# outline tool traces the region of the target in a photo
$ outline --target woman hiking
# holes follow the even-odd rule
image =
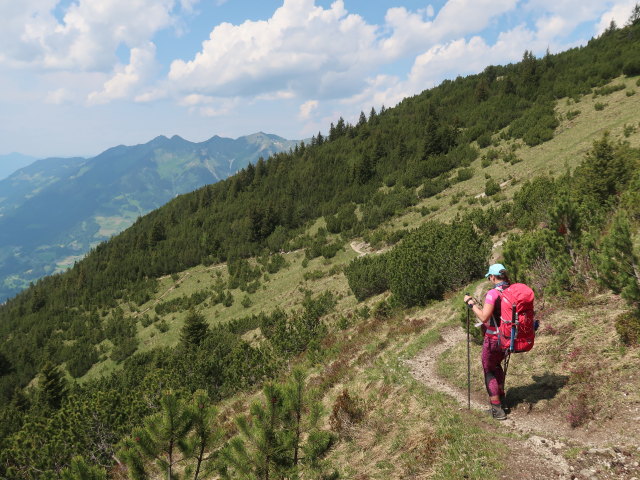
[[[484,337],[481,359],[485,380],[485,384],[490,400],[492,417],[499,421],[507,418],[505,411],[506,407],[504,387],[505,375],[501,364],[505,356],[505,352],[501,348],[498,336],[498,328],[500,320],[500,307],[501,291],[507,288],[510,284],[505,267],[501,264],[492,264],[485,276],[494,286],[486,294],[484,305],[481,309],[470,295],[465,295],[464,301],[482,323],[482,329]]]

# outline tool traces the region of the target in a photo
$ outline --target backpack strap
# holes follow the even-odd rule
[[[495,305],[494,307],[494,312],[489,320],[489,326],[485,332],[491,335],[498,335],[499,332],[498,329],[499,328],[498,323],[496,320],[496,316]],[[499,292],[499,296],[495,303],[502,300],[502,295],[505,289],[505,285],[506,286],[510,285],[506,282],[501,282],[493,288]]]

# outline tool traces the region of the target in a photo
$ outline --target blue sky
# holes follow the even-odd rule
[[[392,105],[445,79],[480,72],[488,65],[519,61],[526,49],[540,56],[548,49],[553,53],[582,44],[601,33],[613,20],[624,26],[636,0],[441,0],[437,1],[291,0],[8,0],[0,3],[0,154],[16,152],[37,156],[92,156],[114,145],[144,143],[158,135],[179,135],[191,141],[202,141],[216,134],[233,138],[263,130],[292,139],[310,137],[341,116],[355,122],[360,112]]]

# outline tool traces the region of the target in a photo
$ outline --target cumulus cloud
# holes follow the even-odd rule
[[[484,30],[494,18],[513,10],[517,4],[517,0],[449,0],[438,12],[433,20],[425,20],[434,17],[435,13],[433,6],[429,5],[426,9],[412,12],[403,7],[390,8],[385,17],[386,26],[394,33],[382,41],[382,51],[384,55],[392,59],[405,54],[423,50],[425,45],[432,45],[452,38],[461,37]]]
[[[136,103],[147,103],[166,98],[169,93],[166,88],[158,87],[152,87],[152,88],[145,90],[138,94],[133,98]]]
[[[339,97],[362,86],[362,78],[375,62],[376,26],[367,24],[359,15],[350,14],[346,11],[342,0],[337,0],[327,9],[315,5],[314,0],[286,0],[270,19],[263,21],[246,21],[239,25],[223,23],[215,27],[195,58],[189,61],[177,60],[172,63],[169,78],[179,89],[221,96],[252,96],[278,91],[289,91],[299,95],[323,97]]]
[[[176,0],[102,0],[98,2],[91,0],[78,0],[67,7],[60,22],[53,13],[60,0],[22,0],[2,2],[0,6],[0,49],[3,53],[3,62],[18,66],[65,70],[109,71],[117,60],[115,52],[120,45],[136,48],[146,44],[156,32],[171,25],[173,21],[172,12]],[[182,0],[186,6],[194,4],[194,0]]]
[[[45,98],[45,102],[49,104],[59,105],[70,102],[75,98],[72,92],[65,88],[58,88],[58,89],[48,92]]]
[[[150,42],[143,47],[131,49],[130,60],[129,65],[117,67],[115,75],[106,82],[101,91],[93,92],[88,96],[88,103],[92,105],[106,103],[113,100],[127,98],[133,96],[134,92],[145,84],[155,68],[155,54],[156,48],[154,44]]]
[[[462,36],[485,29],[492,19],[515,8],[518,0],[450,0],[438,12],[430,5],[416,12],[412,12],[403,7],[389,8],[382,26],[369,24],[359,15],[348,13],[342,0],[335,0],[328,9],[316,5],[314,0],[286,0],[267,21],[246,21],[239,25],[224,23],[216,26],[193,59],[173,61],[168,80],[179,90],[219,96],[240,96],[267,98],[275,92],[286,92],[292,97],[331,99],[349,97],[370,87],[367,78],[380,66],[423,51],[425,47],[458,36]]]
[[[306,119],[310,118],[312,112],[318,108],[319,102],[316,100],[309,100],[301,105],[299,109],[299,119]]]
[[[211,96],[199,94],[189,94],[181,98],[178,103],[182,106],[187,108],[191,114],[197,114],[201,116],[208,117],[222,116],[231,112],[238,102],[238,99],[218,98]]]
[[[434,45],[422,54],[417,56],[407,77],[403,80],[397,77],[380,75],[368,81],[368,86],[361,93],[344,100],[344,104],[352,104],[362,109],[371,105],[378,106],[382,105],[393,106],[404,98],[435,86],[445,78],[452,78],[456,76],[480,72],[489,65],[519,61],[526,49],[543,49],[547,44],[534,31],[527,29],[523,24],[506,32],[500,33],[494,44],[488,44],[481,36],[474,36],[467,40],[461,38],[444,43]]]

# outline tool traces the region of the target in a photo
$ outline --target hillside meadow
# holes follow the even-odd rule
[[[356,126],[338,120],[326,137],[314,136],[309,144],[252,165],[228,180],[179,197],[99,247],[67,273],[44,279],[3,306],[0,315],[6,334],[0,352],[2,406],[0,476],[29,479],[180,478],[382,479],[399,478],[521,478],[637,478],[640,474],[639,425],[640,303],[639,255],[640,191],[640,67],[634,69],[636,25],[607,32],[584,48],[538,59],[526,51],[520,64],[489,68],[480,74],[447,82],[389,109],[362,115]],[[533,352],[512,357],[507,380],[510,419],[500,424],[487,415],[477,330],[467,343],[465,291],[484,299],[486,266],[497,259],[506,263],[512,277],[535,287],[540,328]],[[466,398],[468,350],[470,354],[470,400]]]

